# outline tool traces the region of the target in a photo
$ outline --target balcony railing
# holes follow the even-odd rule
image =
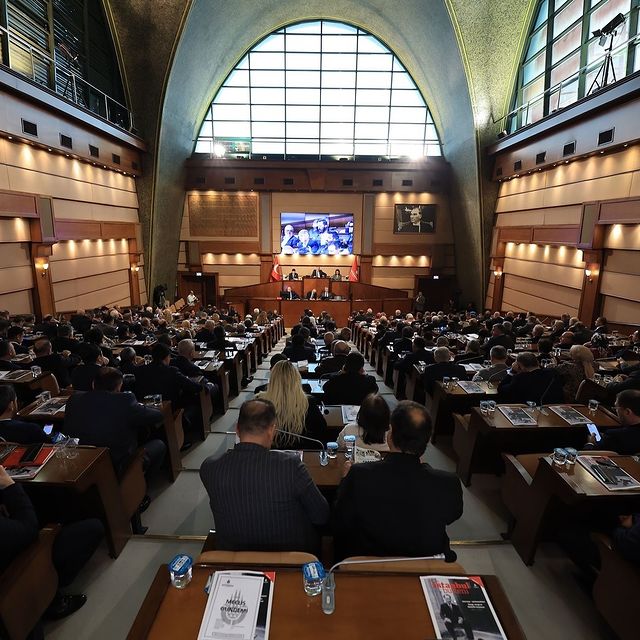
[[[0,51],[8,52],[8,60],[2,59],[0,63],[25,76],[35,83],[45,87],[71,102],[99,116],[122,129],[129,131],[134,129],[132,114],[125,106],[76,74],[62,68],[49,56],[29,43],[17,34],[0,26]]]

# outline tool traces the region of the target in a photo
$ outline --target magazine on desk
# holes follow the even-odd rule
[[[37,406],[31,413],[33,415],[39,415],[52,416],[58,413],[64,412],[66,407],[67,397],[55,397]]]
[[[483,394],[484,390],[481,385],[476,382],[462,381],[458,381],[458,385],[468,394]]]
[[[15,381],[27,377],[34,377],[30,370],[16,370],[12,371],[0,371],[0,379],[5,380]]]
[[[515,426],[536,426],[537,422],[524,408],[504,406],[499,406],[498,408],[503,415]]]
[[[587,417],[572,407],[560,405],[558,406],[549,406],[548,408],[559,416],[570,425],[588,424],[594,420]]]
[[[356,422],[358,412],[360,407],[357,405],[341,405],[342,416],[344,424]]]
[[[613,459],[603,456],[578,456],[577,461],[610,491],[636,490],[640,488],[640,482],[627,473],[626,471],[619,467]]]
[[[275,583],[275,572],[230,571],[215,572],[210,586],[208,599],[197,640],[268,640],[273,594]]]
[[[20,445],[6,444],[2,443],[0,446],[0,462],[5,468],[8,474],[15,479],[31,479],[35,477],[44,466],[54,453],[55,449],[53,445],[42,444],[28,445]],[[34,454],[29,461],[25,461],[23,457],[30,452]]]
[[[437,639],[464,637],[469,638],[481,638],[485,640],[507,640],[507,636],[502,628],[485,588],[484,583],[480,576],[434,576],[421,576],[420,580]]]

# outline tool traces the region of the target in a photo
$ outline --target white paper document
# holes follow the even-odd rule
[[[360,407],[357,405],[341,405],[342,416],[344,424],[352,422],[356,422],[357,415]]]

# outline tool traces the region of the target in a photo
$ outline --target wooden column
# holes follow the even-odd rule
[[[45,244],[31,243],[31,255],[33,267],[33,278],[34,282],[33,297],[33,301],[34,311],[37,316],[42,317],[46,315],[55,313],[55,306],[49,266],[49,259],[52,254],[52,245]],[[47,268],[43,267],[47,264]]]
[[[373,256],[369,255],[360,255],[359,258],[359,281],[367,284],[371,284],[372,276],[372,268]]]
[[[600,313],[600,293],[601,271],[603,260],[603,252],[600,250],[585,250],[583,253],[585,265],[585,271],[583,275],[583,282],[578,316],[580,321],[588,327],[591,327]],[[591,273],[587,276],[587,270]]]

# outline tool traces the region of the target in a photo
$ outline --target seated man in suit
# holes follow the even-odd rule
[[[412,367],[421,361],[428,365],[433,364],[434,362],[433,351],[428,351],[425,347],[425,342],[424,337],[418,336],[413,339],[411,352],[394,362],[393,367],[401,371],[406,374],[410,372]]]
[[[280,297],[284,300],[289,300],[300,299],[300,296],[294,291],[292,289],[289,285],[288,287],[287,287],[280,292]]]
[[[316,374],[320,376],[332,373],[337,373],[344,367],[346,359],[351,350],[349,344],[343,340],[334,340],[331,345],[331,350],[333,355],[323,359],[317,367],[316,370]]]
[[[640,390],[633,390],[629,389],[619,392],[615,401],[615,409],[622,426],[618,428],[608,429],[602,433],[601,441],[597,442],[594,435],[589,435],[588,442],[583,448],[588,449],[611,450],[623,455],[634,455],[640,452]]]
[[[183,374],[188,377],[198,377],[204,374],[193,362],[196,358],[197,354],[194,342],[189,339],[182,339],[177,346],[177,357],[171,360],[171,365],[176,367]],[[205,382],[204,385],[214,401],[218,391],[218,386],[211,382]]]
[[[298,280],[299,278],[299,276],[295,268],[292,268],[290,273],[288,274],[287,279],[290,280]]]
[[[434,364],[427,366],[423,374],[423,381],[426,392],[432,394],[435,381],[442,381],[444,377],[456,377],[462,380],[466,380],[466,370],[460,364],[455,364],[452,360],[452,352],[446,347],[438,347],[433,352]]]
[[[410,352],[412,349],[412,341],[414,333],[414,329],[410,326],[404,326],[402,329],[401,336],[393,341],[393,348],[395,353],[397,354],[405,352]]]
[[[30,368],[32,362],[24,363],[15,363],[11,361],[16,355],[13,343],[7,340],[0,340],[0,371],[11,371],[22,370]]]
[[[319,537],[315,527],[326,524],[329,518],[329,505],[314,483],[305,466],[297,456],[270,449],[277,429],[275,408],[271,402],[264,400],[250,400],[242,403],[236,429],[240,442],[220,458],[212,456],[203,461],[200,471],[200,477],[209,497],[216,528],[216,548],[224,550],[303,551],[317,553]]]
[[[401,401],[391,414],[387,442],[390,452],[379,462],[357,464],[345,463],[344,478],[339,486],[334,515],[335,532],[339,557],[355,555],[394,556],[427,556],[443,553],[451,560],[456,558],[450,547],[446,527],[462,516],[463,509],[462,488],[459,480],[454,473],[439,471],[419,461],[425,451],[431,434],[431,423],[425,407],[411,401]]]
[[[490,350],[490,356],[491,366],[490,366],[479,371],[473,376],[473,381],[487,381],[496,384],[506,376],[509,366],[506,364],[507,356],[506,350],[503,346],[497,345]]]
[[[327,277],[327,273],[323,271],[323,270],[316,267],[312,271],[310,277],[315,278],[325,278]]]
[[[16,394],[13,385],[3,385],[0,385],[0,438],[10,442],[16,442],[22,444],[51,443],[51,438],[44,433],[42,426],[36,423],[23,421],[15,418],[18,408]]]
[[[197,342],[205,342],[207,343],[215,340],[214,330],[216,325],[213,320],[207,320],[204,325],[195,335],[194,340]]]
[[[321,301],[322,300],[330,300],[334,298],[334,295],[330,292],[328,287],[325,287],[323,291],[320,296]]]
[[[369,394],[378,392],[378,386],[374,377],[370,375],[366,375],[364,371],[364,357],[359,352],[351,352],[346,357],[342,372],[328,380],[324,385],[324,399],[327,404],[341,404],[360,405],[363,399]]]
[[[73,595],[61,593],[60,589],[68,586],[74,579],[93,554],[104,534],[102,523],[96,519],[88,519],[67,524],[62,527],[54,541],[52,551],[52,562],[58,574],[58,590],[43,617],[50,620],[57,620],[72,614],[86,603],[86,596],[82,594]],[[0,518],[0,572],[4,571],[17,556],[37,540],[39,528],[38,518],[29,498],[20,485],[16,483],[0,465],[0,506],[6,514]],[[40,622],[27,637],[34,640],[44,637]]]
[[[315,288],[305,294],[305,298],[311,300],[317,300],[318,298],[318,294],[316,289]]]
[[[7,339],[13,344],[16,354],[20,355],[25,354],[29,352],[28,346],[23,343],[24,335],[24,330],[21,326],[13,325],[8,328],[7,333]]]
[[[502,403],[525,403],[529,401],[534,401],[538,404],[542,403],[562,403],[564,398],[562,380],[552,368],[540,369],[536,354],[529,352],[521,352],[517,356],[509,374],[502,379],[498,387],[497,402]]]
[[[79,438],[81,444],[108,447],[116,474],[119,478],[124,472],[140,443],[144,448],[144,465],[145,471],[156,469],[162,464],[166,451],[166,446],[162,440],[153,437],[153,430],[164,420],[161,410],[139,404],[132,393],[122,391],[123,375],[118,369],[103,366],[93,383],[94,389],[83,393],[74,393],[69,399],[66,406],[64,428],[68,435]]]
[[[66,389],[71,383],[71,371],[75,366],[79,364],[79,359],[71,355],[70,351],[66,351],[61,354],[57,353],[53,353],[51,342],[47,339],[39,339],[34,345],[34,351],[36,358],[32,361],[32,365],[39,366],[45,371],[52,373],[56,378],[60,389]]]
[[[93,387],[93,381],[102,367],[109,362],[102,354],[100,347],[95,344],[84,342],[79,348],[79,353],[83,363],[74,369],[71,375],[71,382],[75,391],[90,391]]]
[[[283,349],[283,354],[292,362],[306,361],[311,362],[316,362],[317,357],[316,356],[315,349],[310,345],[306,344],[304,334],[301,331],[291,338],[291,344]]]
[[[81,343],[73,337],[73,328],[71,324],[63,323],[58,326],[58,334],[53,343],[54,350],[59,353],[67,351],[74,355],[78,353],[78,348]]]
[[[508,350],[513,350],[515,345],[513,338],[511,336],[507,335],[501,323],[493,324],[491,331],[491,336],[482,347],[483,354],[488,355],[492,347],[498,345],[503,346]]]

